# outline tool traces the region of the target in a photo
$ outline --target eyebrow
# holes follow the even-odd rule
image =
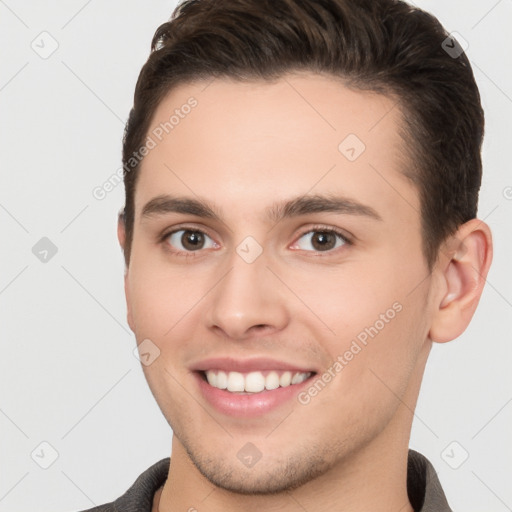
[[[345,197],[321,194],[300,196],[283,202],[273,204],[265,209],[266,219],[270,222],[277,223],[286,218],[291,218],[307,214],[322,213],[336,213],[368,217],[375,220],[382,221],[382,217],[378,214],[376,210],[369,206]],[[193,198],[180,196],[160,195],[147,202],[143,208],[141,215],[142,219],[173,213],[186,214],[217,221],[223,223],[222,216],[215,206],[206,200],[200,200]]]

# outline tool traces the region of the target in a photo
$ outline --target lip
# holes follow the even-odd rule
[[[317,372],[312,369],[298,366],[280,361],[264,358],[257,358],[245,360],[236,360],[232,358],[211,358],[197,363],[192,369],[200,393],[208,404],[221,413],[228,416],[242,418],[253,418],[262,416],[295,399],[304,388],[310,385]],[[280,370],[295,372],[311,373],[310,377],[301,383],[252,394],[239,394],[216,388],[208,384],[204,376],[205,370],[237,371],[241,373],[245,373],[253,371]]]
[[[237,359],[230,357],[218,357],[203,360],[197,363],[190,368],[190,370],[203,372],[207,370],[221,370],[226,372],[235,371],[242,373],[248,373],[252,371],[280,370],[306,373],[310,372],[318,373],[318,370],[307,366],[298,366],[286,362],[268,358],[260,357],[248,359]]]

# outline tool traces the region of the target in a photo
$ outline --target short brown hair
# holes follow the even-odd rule
[[[452,39],[435,17],[400,0],[184,0],[175,10],[170,20],[159,27],[152,40],[150,56],[141,71],[136,85],[134,101],[125,130],[123,142],[123,160],[126,201],[124,215],[126,233],[125,260],[128,266],[133,235],[135,188],[140,165],[129,158],[143,145],[154,113],[160,102],[173,87],[186,82],[219,77],[245,81],[272,81],[292,71],[308,71],[340,77],[349,87],[386,94],[398,100],[403,119],[402,135],[406,143],[409,167],[403,172],[418,186],[421,208],[423,251],[430,269],[436,261],[440,244],[463,223],[476,217],[482,170],[480,153],[484,129],[484,116],[477,87],[469,61],[456,41]],[[457,50],[455,54],[446,51],[446,41]]]

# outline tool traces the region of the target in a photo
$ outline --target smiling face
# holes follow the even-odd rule
[[[197,82],[174,88],[157,109],[149,134],[157,142],[142,162],[136,190],[133,244],[126,280],[129,323],[138,341],[161,352],[144,370],[152,392],[175,434],[173,450],[181,446],[204,477],[218,486],[246,493],[261,493],[291,488],[387,449],[407,445],[411,419],[430,343],[428,338],[433,282],[422,252],[418,191],[402,174],[405,150],[399,134],[400,115],[392,100],[378,94],[349,90],[333,78],[295,73],[272,83],[240,83],[217,79],[208,86]],[[158,140],[157,136],[177,108],[179,120]],[[179,110],[193,97],[195,108]]]

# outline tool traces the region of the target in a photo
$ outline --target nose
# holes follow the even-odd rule
[[[286,300],[285,290],[267,266],[269,262],[263,254],[250,264],[235,252],[229,262],[229,268],[212,291],[205,319],[209,329],[215,331],[218,335],[235,340],[243,340],[259,335],[276,333],[285,328],[289,321],[289,311]]]

